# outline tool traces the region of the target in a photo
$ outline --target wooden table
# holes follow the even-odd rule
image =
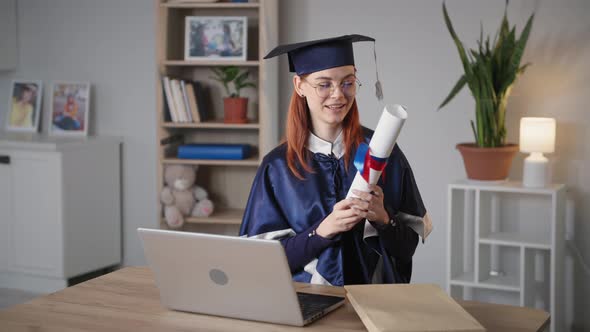
[[[364,326],[349,302],[342,307],[304,328],[286,326],[172,311],[160,306],[158,290],[155,285],[151,271],[145,267],[128,267],[55,293],[40,297],[29,302],[0,311],[0,331],[195,331],[199,330],[216,331],[289,331],[293,330],[318,331],[365,331]],[[549,314],[541,310],[519,307],[472,302],[459,303],[489,331],[541,331],[549,324]],[[297,284],[298,290],[313,293],[335,294],[340,295],[344,294],[344,288],[303,284]]]

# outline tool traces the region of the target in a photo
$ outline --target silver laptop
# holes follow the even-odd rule
[[[316,320],[344,303],[344,297],[299,293],[295,291],[284,250],[279,241],[243,238],[208,234],[138,228],[138,232],[142,240],[146,258],[154,274],[159,291],[162,304],[170,309],[235,318],[291,325],[302,326]]]

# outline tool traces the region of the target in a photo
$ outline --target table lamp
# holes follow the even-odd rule
[[[552,118],[530,117],[523,117],[520,123],[520,151],[526,153],[531,153],[524,161],[523,178],[523,186],[531,188],[541,188],[547,186],[548,172],[548,159],[542,154],[554,152],[555,144],[556,121]]]

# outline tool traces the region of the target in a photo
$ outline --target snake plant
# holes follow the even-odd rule
[[[471,125],[475,138],[478,147],[496,147],[504,145],[506,137],[505,120],[507,100],[511,92],[512,87],[518,77],[525,72],[530,63],[520,66],[521,59],[531,30],[534,14],[530,16],[520,36],[516,37],[516,26],[510,27],[507,17],[508,0],[506,2],[504,14],[498,33],[491,44],[489,36],[484,40],[482,26],[480,32],[480,37],[477,43],[477,49],[466,50],[456,34],[443,1],[443,14],[446,25],[456,46],[463,66],[464,72],[449,94],[439,107],[439,111],[443,107],[467,84],[475,100],[475,123],[471,119]]]

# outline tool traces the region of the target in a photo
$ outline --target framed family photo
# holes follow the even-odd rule
[[[90,84],[86,82],[55,82],[52,84],[51,97],[51,112],[49,128],[52,135],[62,135],[85,136],[88,134],[88,120],[89,110]]]
[[[32,81],[16,80],[12,82],[8,113],[5,121],[6,125],[6,130],[11,131],[37,132],[38,128],[38,124],[41,111],[42,97],[42,81]]]
[[[245,61],[247,52],[247,17],[211,16],[187,16],[185,24],[185,60],[240,60]]]

